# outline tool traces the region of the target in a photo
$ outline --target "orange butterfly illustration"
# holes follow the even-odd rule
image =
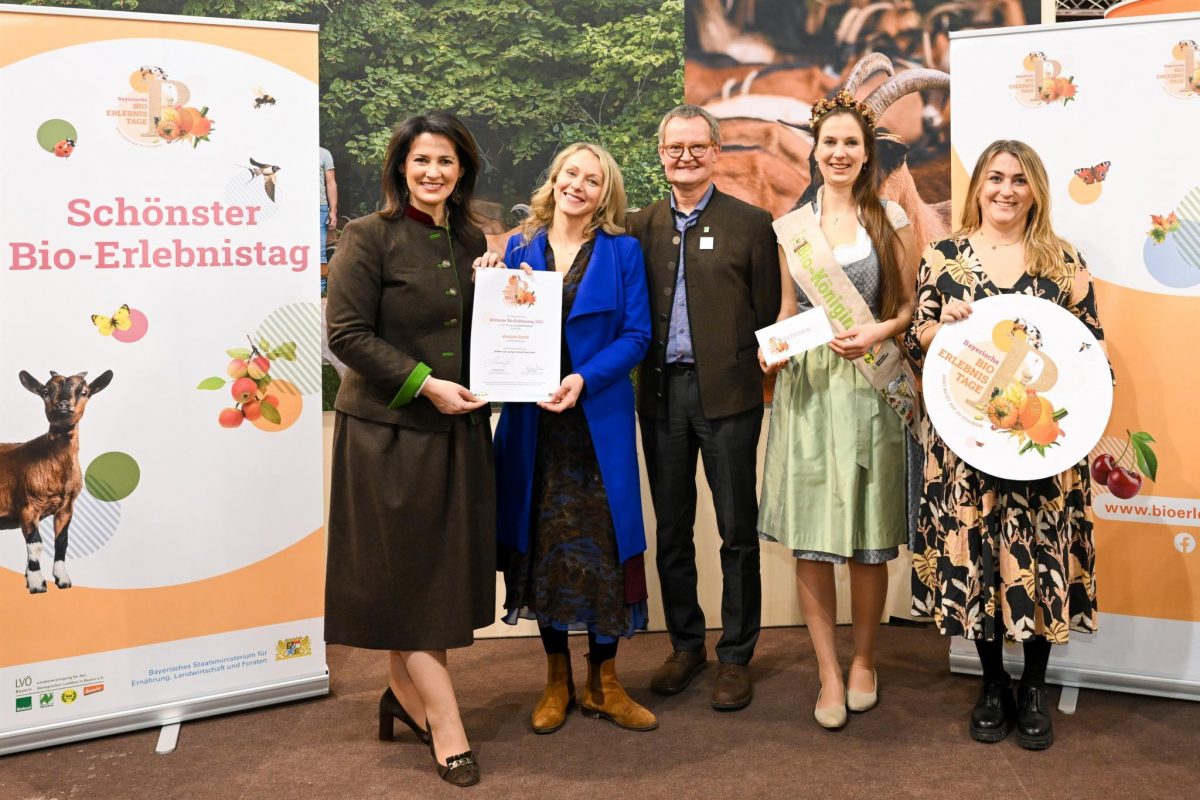
[[[1112,161],[1104,161],[1094,166],[1075,169],[1074,173],[1088,185],[1104,181]]]

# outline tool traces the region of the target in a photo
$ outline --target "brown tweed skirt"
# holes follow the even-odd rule
[[[457,416],[449,432],[430,432],[374,422],[336,412],[333,441],[326,593],[325,637],[327,642],[364,648],[412,651],[457,648],[473,644],[473,631],[494,622],[496,594],[495,536],[496,502],[490,425]]]

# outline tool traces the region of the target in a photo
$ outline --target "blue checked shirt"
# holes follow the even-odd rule
[[[695,359],[688,314],[685,275],[685,254],[686,230],[694,226],[712,196],[714,186],[712,183],[695,208],[688,215],[676,210],[674,193],[670,193],[670,203],[676,229],[679,233],[679,246],[678,265],[671,316],[667,339],[666,363],[694,363]]]

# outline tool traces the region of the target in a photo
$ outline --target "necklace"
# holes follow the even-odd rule
[[[850,211],[852,209],[842,209],[836,213],[833,217],[831,225],[836,227],[842,216]],[[821,206],[822,215],[824,215],[831,212],[825,207],[820,204],[824,199],[824,188],[822,185],[818,199],[818,205]],[[852,207],[853,208],[856,212],[856,207]]]
[[[980,230],[976,231],[981,239],[991,247],[992,250],[996,250],[1000,247],[1007,247],[1015,245],[1023,241],[1020,238],[1011,242],[994,243]]]

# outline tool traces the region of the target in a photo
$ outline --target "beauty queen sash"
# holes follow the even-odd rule
[[[811,202],[774,221],[773,225],[779,242],[785,253],[790,274],[806,295],[812,305],[824,307],[835,332],[845,331],[857,324],[868,324],[876,321],[869,307],[837,261],[820,227]],[[877,343],[874,347],[852,363],[895,411],[917,440],[921,441],[921,424],[922,410],[917,398],[917,381],[898,344],[891,338]]]

